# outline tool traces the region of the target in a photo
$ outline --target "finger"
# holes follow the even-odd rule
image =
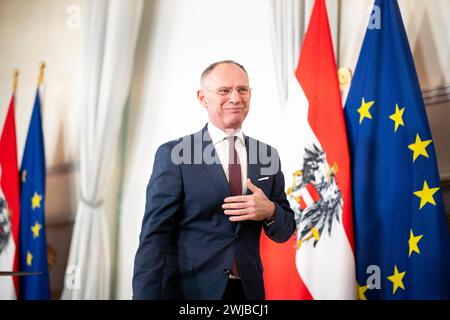
[[[246,209],[237,209],[233,210],[226,210],[225,209],[224,214],[229,215],[236,215],[234,216],[240,215],[244,215],[249,213],[250,212]]]
[[[248,189],[254,193],[260,190],[259,189],[259,188],[254,185],[249,178],[248,180],[247,178],[247,185]]]
[[[252,204],[248,201],[246,202],[242,202],[230,203],[226,203],[222,205],[222,208],[225,209],[242,209],[247,208]]]
[[[232,216],[228,219],[232,222],[235,222],[251,220],[255,220],[253,215],[251,214],[246,214],[248,215]]]
[[[236,196],[228,197],[224,199],[224,202],[245,202],[251,199],[251,195],[246,195],[244,196]]]

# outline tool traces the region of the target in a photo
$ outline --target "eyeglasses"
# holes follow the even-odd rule
[[[230,96],[233,91],[236,90],[237,93],[241,96],[247,96],[250,92],[251,88],[247,86],[238,86],[234,88],[230,87],[221,87],[215,90],[212,90],[208,88],[204,88],[208,91],[213,92],[225,98]]]

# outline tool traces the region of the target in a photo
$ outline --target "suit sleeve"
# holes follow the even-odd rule
[[[169,143],[159,147],[156,153],[153,169],[150,180],[147,187],[145,211],[140,236],[138,249],[135,257],[133,281],[133,299],[160,299],[162,290],[163,270],[165,257],[170,244],[171,237],[174,226],[174,221],[181,208],[182,202],[182,180],[180,166],[175,164],[171,158],[172,149]]]
[[[278,164],[278,170],[274,177],[270,199],[275,205],[275,212],[274,221],[270,225],[262,224],[266,235],[275,242],[281,243],[289,240],[296,228],[294,213],[289,204],[286,198],[284,176],[281,170],[281,163],[279,159],[277,151],[273,149],[277,156]]]

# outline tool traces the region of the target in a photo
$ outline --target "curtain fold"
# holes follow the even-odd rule
[[[305,1],[295,0],[270,0],[270,17],[272,48],[278,87],[278,93],[280,101],[280,105],[283,109],[288,97],[288,89],[289,83],[294,73],[298,60],[301,43],[305,31],[306,21],[306,15],[309,15],[310,0]]]
[[[143,0],[97,0],[86,1],[85,24],[85,36],[82,93],[82,117],[80,135],[80,197],[73,232],[65,278],[62,299],[108,299],[112,296],[110,292],[111,272],[111,256],[112,252],[108,221],[115,221],[109,217],[116,212],[106,212],[104,199],[113,173],[123,112],[129,91],[137,38],[143,7]]]

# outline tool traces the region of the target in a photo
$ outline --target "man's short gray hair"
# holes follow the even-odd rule
[[[214,70],[214,68],[221,64],[233,64],[237,66],[243,70],[247,76],[248,76],[247,72],[243,66],[243,65],[240,64],[232,60],[224,60],[216,62],[215,62],[210,65],[202,72],[200,80],[201,82],[202,83],[210,73],[210,72]]]

